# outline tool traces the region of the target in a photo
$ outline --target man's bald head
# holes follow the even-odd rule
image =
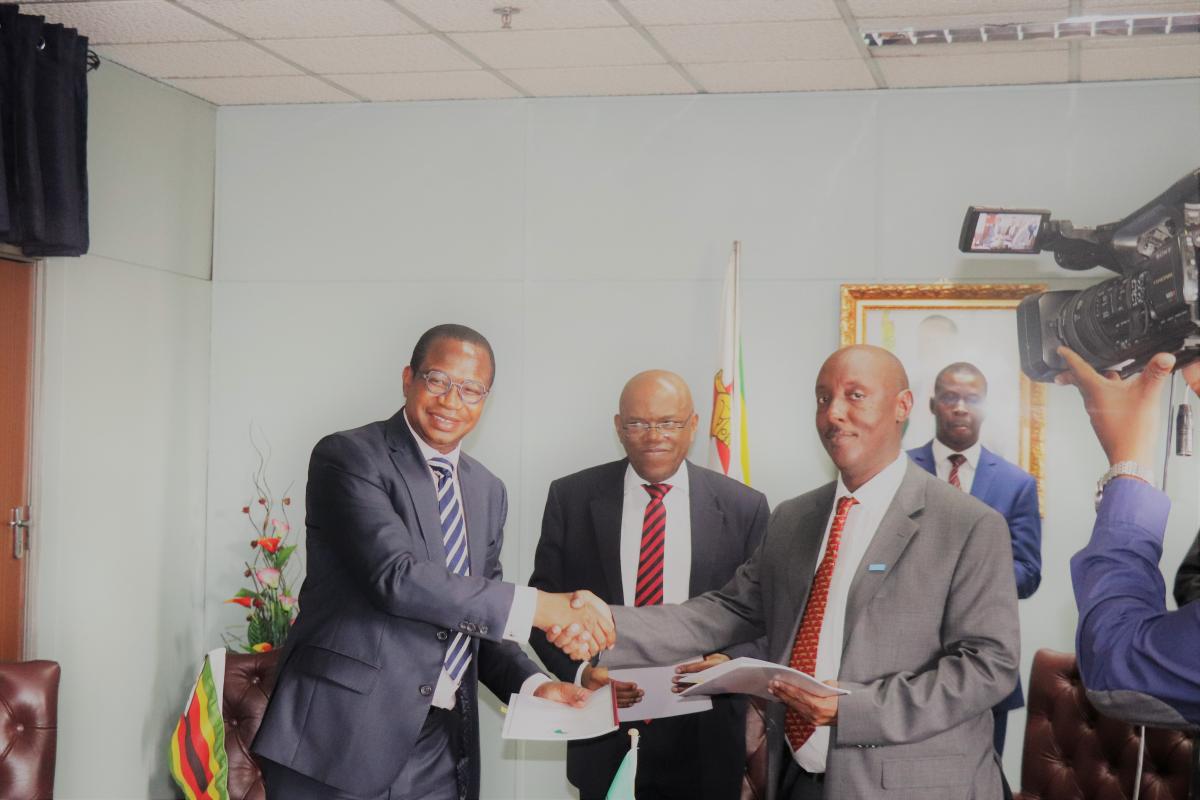
[[[652,483],[665,481],[679,469],[691,445],[698,422],[689,387],[679,375],[665,370],[649,370],[633,376],[625,385],[620,395],[619,412],[614,419],[617,433],[634,469],[643,480]]]
[[[823,445],[838,468],[847,487],[852,492],[894,461],[899,455],[904,425],[911,410],[913,401],[906,372],[900,361],[889,351],[870,345],[853,345],[836,350],[822,365],[816,384],[816,427]]]

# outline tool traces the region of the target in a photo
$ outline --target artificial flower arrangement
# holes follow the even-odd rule
[[[291,532],[287,511],[292,501],[287,493],[277,502],[271,492],[265,476],[267,459],[256,446],[259,456],[259,467],[254,476],[256,498],[241,509],[255,534],[249,544],[254,553],[252,561],[245,562],[244,577],[251,579],[251,588],[244,588],[225,602],[243,606],[247,611],[245,636],[227,634],[223,636],[228,649],[257,653],[268,652],[283,645],[298,612],[297,601],[290,587],[289,562],[297,546],[289,543]]]

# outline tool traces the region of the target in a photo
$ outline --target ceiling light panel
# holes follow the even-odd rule
[[[414,33],[425,32],[421,27],[384,0],[180,0],[181,4],[250,38],[316,38]]]
[[[400,4],[437,30],[444,32],[483,32],[496,31],[501,28],[501,17],[492,9],[509,5],[519,8],[519,12],[512,15],[512,30],[517,31],[626,26],[626,22],[607,0],[523,0],[490,2],[486,0],[400,0]]]
[[[159,0],[131,0],[124,2],[105,1],[98,2],[50,3],[21,4],[22,13],[44,16],[50,22],[63,24],[76,28],[89,37],[90,45],[159,42],[232,40],[236,37],[182,9]]]
[[[653,27],[649,31],[677,61],[684,62],[757,62],[778,60],[845,59],[860,57],[857,47],[843,22],[839,20],[777,23],[675,26]]]
[[[683,25],[832,19],[841,19],[833,0],[621,0],[622,4],[642,25]]]
[[[284,77],[243,77],[175,79],[166,82],[187,92],[219,105],[280,104],[350,102],[356,99],[315,78],[304,76]]]
[[[114,45],[100,45],[95,48],[100,55],[142,74],[156,78],[297,75],[301,72],[277,58],[246,42],[234,41],[230,42],[188,42]]]
[[[521,96],[517,91],[492,74],[481,70],[469,71],[435,72],[388,74],[338,75],[336,79],[339,84],[372,101],[410,101],[419,100],[512,98]]]
[[[602,96],[625,95],[681,94],[694,93],[694,89],[674,68],[667,65],[636,65],[630,66],[582,67],[566,69],[534,69],[505,71],[505,75],[536,96]]]
[[[686,64],[685,68],[711,93],[744,92],[776,92],[869,89],[877,88],[871,73],[861,59],[848,60],[810,61],[790,61]]]
[[[559,68],[665,63],[664,59],[632,27],[583,29],[556,31],[524,31],[520,30],[451,34],[451,38],[490,66],[498,69]]]
[[[877,61],[889,88],[948,86],[1057,83],[1066,82],[1068,77],[1068,50],[1064,49],[1046,52],[995,53],[983,55],[955,55],[949,50],[945,56],[896,58]]]
[[[353,37],[323,39],[297,39],[263,40],[263,45],[310,70],[319,74],[360,73],[386,73],[464,70],[478,69],[477,65],[440,39],[431,35],[406,35],[402,36]]]

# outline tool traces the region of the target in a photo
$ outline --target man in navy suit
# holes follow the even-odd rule
[[[937,376],[929,408],[936,420],[936,437],[924,446],[908,451],[912,460],[928,471],[969,493],[1005,516],[1010,531],[1018,599],[1024,599],[1032,595],[1041,583],[1041,528],[1036,481],[1030,474],[979,444],[980,430],[986,414],[987,380],[978,367],[966,362],[956,362],[942,369]],[[1012,694],[993,709],[995,724],[995,744],[998,754],[1003,752],[1008,712],[1024,705],[1021,685],[1019,681]]]
[[[569,595],[556,596],[504,582],[499,561],[508,504],[504,484],[460,446],[480,418],[495,375],[493,349],[481,334],[462,325],[439,325],[421,336],[403,373],[404,407],[389,419],[324,437],[312,452],[306,496],[307,575],[299,597],[301,611],[286,644],[275,689],[252,748],[262,766],[268,800],[472,800],[480,795],[477,683],[504,699],[518,692],[566,703],[582,703],[588,691],[543,676],[516,643],[527,639],[531,629],[582,626],[598,649],[615,637],[610,620],[571,609]]]

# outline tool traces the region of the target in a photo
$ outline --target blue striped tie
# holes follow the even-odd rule
[[[428,462],[436,474],[439,511],[447,567],[452,574],[465,576],[470,574],[467,539],[462,506],[457,496],[453,475],[453,466],[447,458],[435,457]],[[459,631],[452,640],[444,660],[444,667],[453,680],[458,681],[471,660],[470,637]]]

